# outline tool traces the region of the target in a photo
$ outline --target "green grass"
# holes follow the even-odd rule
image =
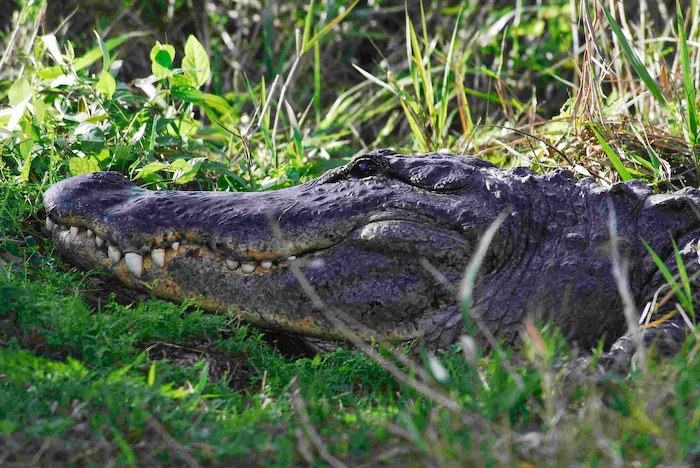
[[[412,4],[376,0],[372,3],[286,1],[280,11],[224,0],[200,19],[178,3],[173,13],[154,11],[148,2],[132,2],[145,31],[125,29],[108,15],[85,13],[98,34],[58,27],[51,9],[41,30],[41,2],[23,3],[5,43],[15,61],[3,61],[0,155],[0,463],[96,465],[348,465],[374,464],[461,466],[689,466],[700,461],[700,343],[691,335],[676,358],[650,361],[625,377],[575,371],[578,355],[554,329],[529,325],[523,349],[474,350],[468,340],[436,355],[423,355],[413,370],[397,360],[394,350],[380,349],[378,359],[344,349],[302,358],[285,357],[259,332],[228,316],[204,314],[194,303],[175,305],[144,296],[125,305],[104,293],[99,272],[77,272],[53,255],[53,247],[43,228],[42,193],[53,183],[71,175],[100,170],[120,170],[145,187],[245,191],[279,188],[304,182],[368,149],[390,146],[409,152],[441,150],[479,155],[503,166],[527,165],[540,172],[563,166],[607,184],[637,177],[661,191],[697,183],[697,135],[698,3],[672,16],[625,17],[592,1],[573,11],[571,1],[553,2],[540,6],[494,8],[493,2],[481,2],[478,8]],[[689,316],[694,317],[688,275],[675,278],[666,270]],[[174,24],[189,24],[196,35],[175,31],[167,39],[157,31],[170,13]],[[115,60],[140,58],[130,79],[115,67]],[[372,51],[371,61],[346,54],[359,49]],[[677,178],[670,168],[692,165],[690,173]],[[155,75],[150,85],[138,80]]]

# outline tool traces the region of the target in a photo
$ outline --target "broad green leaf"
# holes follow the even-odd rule
[[[168,385],[161,387],[161,393],[165,396],[174,399],[182,399],[192,394],[192,391],[185,387],[180,387],[176,389],[172,389],[172,385],[168,383]]]
[[[95,89],[107,98],[111,98],[116,90],[116,82],[114,78],[107,70],[102,70],[99,81],[96,85]]]
[[[84,122],[93,123],[93,124],[97,123],[102,122],[109,119],[109,115],[107,114],[97,114],[89,117],[84,120]]]
[[[172,70],[173,64],[173,58],[168,51],[164,50],[159,50],[156,55],[155,60],[157,64],[169,70]]]
[[[162,44],[157,41],[150,53],[150,57],[152,65],[152,73],[159,79],[163,79],[172,75],[173,62],[175,57],[175,50],[173,46],[169,44]]]
[[[70,87],[75,85],[78,81],[77,76],[75,73],[70,72],[70,73],[60,75],[56,78],[51,81],[50,87],[55,88],[62,86]]]
[[[170,164],[169,169],[169,170],[173,171],[177,171],[179,170],[187,172],[193,169],[193,166],[188,163],[185,159],[180,158],[175,160]]]
[[[33,98],[32,101],[32,106],[34,115],[36,119],[40,123],[45,123],[47,107],[43,99],[39,98]]]
[[[189,35],[185,47],[185,56],[182,62],[182,67],[189,70],[184,73],[193,86],[198,88],[206,83],[210,75],[210,63],[206,51],[199,41],[193,35]]]
[[[186,170],[183,169],[183,173],[181,175],[177,176],[174,182],[177,184],[183,184],[191,182],[197,174],[202,166],[201,162],[197,162],[193,167],[188,162],[187,165],[192,169]],[[183,164],[183,168],[185,167]]]
[[[651,76],[648,71],[630,45],[620,26],[605,6],[601,5],[605,15],[615,35],[618,39],[625,55],[636,72],[645,84],[649,90],[661,105],[666,106],[667,102],[658,86]]]
[[[208,382],[209,365],[206,361],[201,371],[199,379],[197,383],[194,388],[195,392],[200,393],[204,391]]]
[[[99,163],[95,157],[91,156],[83,158],[77,157],[73,157],[69,159],[69,170],[73,176],[90,173],[100,172]]]
[[[201,102],[201,103],[215,110],[221,114],[232,114],[233,110],[225,99],[219,96],[213,94],[205,93]]]
[[[134,145],[139,142],[144,135],[146,130],[147,124],[143,123],[135,133],[132,137],[130,141],[130,145]]]
[[[24,162],[21,173],[21,179],[25,182],[29,181],[29,176],[31,167],[32,157],[32,150],[34,146],[34,139],[24,139],[19,145],[19,150],[20,154],[24,160]]]
[[[184,75],[182,69],[175,69],[172,76],[168,79],[172,88],[192,88],[197,89],[193,85],[190,78]]]
[[[32,123],[30,119],[26,119],[19,123],[22,130],[24,138],[32,140],[37,141],[41,140],[40,131]]]
[[[24,116],[29,103],[32,97],[33,96],[29,95],[25,99],[15,106],[10,115],[10,117],[6,126],[6,130],[13,131],[17,125]]]
[[[183,116],[182,118],[178,119],[172,123],[169,127],[169,133],[173,136],[191,136],[195,134],[201,124],[198,120]]]
[[[85,153],[99,153],[104,148],[106,141],[106,137],[104,133],[97,125],[87,122],[83,122],[74,130],[74,135],[81,150]]]
[[[32,87],[26,78],[22,77],[16,80],[10,88],[8,94],[9,103],[13,107],[17,106],[28,97],[32,95],[33,91]]]
[[[172,91],[172,95],[186,101],[203,107],[205,112],[213,121],[218,123],[223,126],[221,120],[230,119],[234,112],[226,100],[219,96],[203,92],[190,86],[173,86]]]
[[[97,155],[97,159],[101,162],[105,162],[109,160],[111,155],[109,148],[105,148]]]
[[[168,167],[165,163],[158,161],[154,161],[141,168],[137,174],[134,179],[138,179],[168,168]]]
[[[76,72],[85,68],[91,65],[102,57],[102,52],[99,46],[90,50],[82,56],[75,59],[72,63],[72,67]],[[149,34],[148,32],[141,32],[137,31],[123,35],[119,37],[105,41],[104,46],[110,51],[127,41],[135,37],[143,36]],[[64,72],[63,68],[59,66],[55,66],[36,71],[37,75],[46,80],[51,80],[61,76]],[[66,44],[69,54],[72,50],[72,46],[70,42]]]
[[[40,41],[45,45],[46,49],[55,61],[60,65],[64,65],[64,60],[57,41],[55,35],[49,34],[40,37]]]

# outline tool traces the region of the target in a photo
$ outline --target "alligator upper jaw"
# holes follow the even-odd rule
[[[166,250],[189,242],[207,246],[213,251],[235,262],[254,260],[260,262],[279,261],[287,256],[329,247],[348,234],[357,218],[341,219],[337,216],[314,218],[309,209],[299,214],[298,189],[294,188],[272,193],[230,193],[169,191],[155,192],[139,188],[119,174],[109,173],[97,173],[71,178],[52,186],[44,196],[48,226],[66,225],[75,238],[78,228],[85,228],[105,242],[123,251],[145,255],[154,250]],[[290,210],[295,211],[294,215],[287,215]]]
[[[273,192],[249,193],[188,192],[168,191],[155,192],[139,188],[118,173],[98,173],[74,177],[52,186],[45,195],[46,224],[58,245],[66,247],[79,236],[94,240],[94,247],[105,252],[114,265],[123,257],[134,275],[139,278],[145,257],[150,257],[156,266],[163,267],[167,252],[177,253],[181,245],[193,244],[199,249],[207,249],[229,268],[248,274],[258,270],[264,271],[287,263],[289,257],[310,257],[354,237],[369,248],[381,238],[374,233],[381,229],[383,237],[392,239],[389,246],[377,245],[378,250],[388,248],[398,251],[405,245],[407,250],[415,253],[415,239],[403,239],[402,229],[387,223],[416,223],[432,230],[438,224],[436,220],[404,209],[386,208],[381,197],[359,208],[353,206],[352,196],[340,196],[348,205],[325,206],[327,202],[316,202],[322,196],[308,202],[305,198],[317,187],[312,183]],[[458,245],[464,240],[454,234],[449,241]]]
[[[399,210],[384,210],[370,213],[344,237],[334,244],[325,239],[302,250],[290,243],[289,250],[279,249],[259,251],[249,247],[241,247],[234,253],[218,250],[211,246],[194,231],[175,232],[162,241],[158,239],[150,248],[142,248],[137,251],[129,251],[122,245],[97,233],[90,220],[71,218],[75,224],[68,224],[46,217],[46,227],[59,249],[64,252],[71,252],[70,259],[87,269],[116,266],[122,261],[134,278],[142,278],[144,265],[164,268],[167,261],[186,252],[196,251],[198,255],[206,255],[221,263],[229,270],[244,274],[263,273],[278,268],[287,268],[291,261],[302,261],[299,265],[322,266],[322,253],[337,245],[345,243],[361,244],[364,250],[376,250],[388,255],[399,252],[414,254],[415,250],[412,245],[416,227],[431,231],[437,240],[441,229],[427,226],[433,221],[416,214]],[[442,247],[442,251],[452,254],[467,247],[466,243],[457,235],[442,235],[449,245]],[[246,252],[249,256],[242,256],[240,251]],[[431,256],[424,251],[422,257]],[[85,257],[81,263],[79,257]],[[377,239],[383,240],[378,244]]]

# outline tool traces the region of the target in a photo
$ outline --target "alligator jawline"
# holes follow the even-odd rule
[[[94,240],[95,246],[104,253],[112,267],[123,259],[130,273],[137,278],[141,278],[144,266],[150,256],[150,263],[162,269],[166,267],[166,257],[182,254],[181,248],[186,247],[190,250],[200,250],[225,265],[229,270],[246,275],[267,273],[275,269],[288,267],[290,262],[299,259],[308,259],[312,267],[315,260],[321,262],[321,259],[315,259],[321,252],[326,251],[348,239],[356,230],[377,222],[388,221],[416,222],[429,225],[440,224],[424,215],[401,209],[387,209],[376,211],[368,215],[362,223],[348,233],[348,235],[332,244],[316,248],[308,248],[298,252],[262,252],[260,258],[232,256],[219,252],[194,238],[178,238],[173,241],[164,241],[162,246],[134,251],[125,252],[117,245],[111,243],[88,227],[71,225],[46,217],[46,226],[49,231],[66,232],[64,242],[74,242],[80,237]]]
[[[56,242],[66,243],[73,243],[78,242],[82,239],[94,242],[95,248],[103,253],[110,265],[114,267],[123,260],[130,273],[137,278],[142,277],[144,265],[154,265],[162,269],[167,265],[166,259],[171,259],[176,255],[181,255],[196,251],[197,255],[210,257],[220,262],[233,272],[246,275],[268,273],[278,268],[288,267],[291,261],[307,259],[313,264],[315,255],[328,248],[312,250],[312,249],[292,255],[280,256],[262,260],[250,258],[242,259],[227,258],[205,245],[185,240],[173,242],[167,246],[150,249],[148,254],[137,252],[124,252],[117,246],[110,243],[90,229],[80,226],[71,226],[56,222],[47,217],[46,224],[48,230],[53,232]],[[92,259],[100,263],[97,259]]]

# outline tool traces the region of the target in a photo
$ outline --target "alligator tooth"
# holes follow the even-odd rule
[[[143,263],[143,258],[140,254],[132,252],[125,253],[125,261],[129,270],[132,274],[138,278],[142,277],[143,270],[142,261]]]
[[[272,261],[265,260],[267,261],[262,261],[260,264],[262,268],[267,270],[271,269],[272,265]]]
[[[151,253],[151,257],[154,264],[161,268],[165,267],[164,266],[165,254],[165,250],[163,249],[154,249]]]
[[[176,252],[177,252],[180,246],[180,242],[173,242],[171,245],[172,250]]]
[[[255,268],[255,265],[251,263],[244,263],[241,267],[242,271],[246,274],[250,274],[254,272]]]
[[[56,223],[47,216],[46,219],[46,227],[49,232],[50,232],[55,228],[56,224]]]
[[[113,263],[118,263],[121,258],[121,252],[117,247],[110,245],[108,245],[108,256],[110,260]]]
[[[240,262],[233,260],[227,259],[226,261],[226,265],[229,270],[235,270],[239,267],[240,263]]]
[[[105,242],[104,239],[99,236],[96,236],[95,242],[97,247],[101,247],[103,246]]]
[[[92,230],[88,229],[87,230],[86,232],[87,238],[92,238],[94,236],[94,232]]]
[[[77,238],[79,231],[79,227],[75,226],[71,226],[70,229],[70,234],[69,236],[71,240],[75,240]]]

